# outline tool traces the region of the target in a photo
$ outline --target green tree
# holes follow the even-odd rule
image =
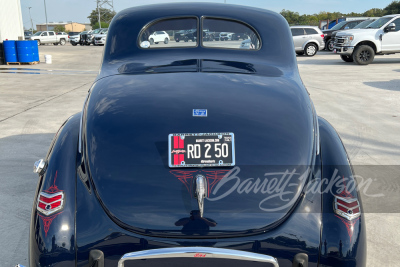
[[[369,17],[380,17],[384,15],[384,13],[383,9],[377,8],[373,8],[369,10],[368,10],[362,14],[364,15],[362,16]]]
[[[358,13],[352,12],[346,14],[338,12],[330,12],[322,11],[317,14],[308,15],[310,14],[299,15],[299,13],[284,9],[279,13],[287,20],[290,25],[314,25],[319,26],[319,21],[324,20],[328,20],[332,21],[344,17],[380,17],[384,15],[395,14],[400,14],[400,1],[394,1],[383,9],[377,8],[373,8],[362,13]]]
[[[394,1],[386,7],[385,6],[384,11],[385,15],[395,14],[399,14],[400,12],[400,1]]]
[[[109,23],[103,22],[101,22],[101,28],[108,28],[109,27]],[[98,29],[99,28],[99,24],[97,21],[94,26],[93,25],[92,29]]]
[[[100,17],[102,25],[103,23],[104,22],[109,24],[114,16],[116,15],[116,12],[109,9],[104,8],[100,8]],[[91,26],[94,28],[97,22],[98,25],[98,11],[97,7],[94,11],[93,9],[91,13],[88,17],[90,20]]]
[[[288,22],[290,25],[297,24],[298,24],[299,18],[299,13],[288,10],[283,9],[280,13]]]
[[[65,32],[65,27],[62,25],[57,25],[54,27],[54,31],[57,32]]]

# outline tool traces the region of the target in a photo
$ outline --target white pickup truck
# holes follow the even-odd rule
[[[35,35],[30,36],[29,40],[36,40],[38,43],[38,45],[49,43],[53,43],[55,45],[59,45],[57,44],[64,45],[65,45],[68,39],[68,36],[66,35],[58,35],[53,31],[39,31],[34,34]]]
[[[334,52],[340,55],[342,60],[346,62],[354,62],[360,65],[366,65],[370,63],[374,60],[375,55],[379,55],[400,53],[400,14],[390,15],[384,16],[369,25],[364,29],[349,30],[342,32],[338,32],[334,41]]]

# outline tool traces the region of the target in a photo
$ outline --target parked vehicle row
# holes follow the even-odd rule
[[[38,44],[39,45],[43,44],[47,44],[51,43],[55,45],[61,44],[59,45],[64,45],[66,44],[68,40],[68,36],[66,35],[61,34],[59,35],[57,34],[53,31],[39,31],[34,34],[26,38],[28,40],[36,40]]]
[[[373,18],[365,20],[359,20],[345,21],[341,22],[329,30],[320,31],[318,27],[308,26],[292,26],[291,29],[296,54],[300,55],[313,56],[320,50],[324,48],[329,51],[339,54],[342,60],[346,62],[353,62],[359,65],[366,65],[373,62],[375,55],[387,55],[396,53],[400,53],[400,14],[394,14],[378,18]]]
[[[353,29],[363,29],[370,25],[373,22],[380,18],[373,18],[360,22],[362,23],[357,24]],[[326,50],[333,51],[333,49],[334,41],[338,32],[344,32],[342,31],[352,30],[350,29],[343,29],[345,30],[336,31],[332,32],[329,46],[330,47]]]
[[[370,24],[364,29],[356,29],[337,33],[334,42],[334,52],[340,55],[341,59],[346,62],[354,62],[360,65],[366,65],[373,62],[375,55],[380,55],[400,53],[400,15],[387,15]]]
[[[103,30],[99,31],[99,33],[94,35],[92,41],[93,45],[105,45],[107,33],[108,33],[108,29],[102,29]]]
[[[249,36],[245,33],[223,32],[212,32],[208,30],[210,29],[203,29],[203,41],[230,41],[241,40],[239,39],[245,40],[249,38]],[[185,42],[192,41],[192,42],[196,41],[197,37],[197,32],[194,28],[190,30],[181,30],[174,33],[174,40],[177,42],[183,41]]]
[[[70,35],[70,41],[73,46],[80,45],[91,45],[89,44],[98,45],[104,45],[105,43],[108,28],[103,28],[101,29],[97,29],[92,31],[74,32],[74,35]]]

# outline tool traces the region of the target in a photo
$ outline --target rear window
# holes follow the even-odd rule
[[[244,23],[227,19],[215,18],[206,18],[202,19],[202,30],[201,34],[198,33],[199,25],[197,17],[183,17],[181,18],[172,18],[160,20],[151,23],[144,28],[139,35],[138,42],[139,47],[148,49],[163,48],[178,48],[197,47],[201,43],[203,47],[212,48],[238,49],[259,50],[261,43],[258,33],[249,26]]]
[[[225,19],[215,18],[204,18],[202,22],[202,28],[205,29],[202,34],[202,44],[204,47],[213,48],[236,49],[241,49],[258,50],[261,46],[261,42],[258,33],[253,29],[249,26],[244,23],[237,21]]]
[[[309,28],[305,28],[306,34],[309,35],[318,34],[318,33],[315,29]]]
[[[292,36],[299,36],[304,35],[304,31],[303,28],[291,28]]]
[[[197,37],[198,21],[196,17],[184,17],[182,18],[164,19],[151,23],[143,29],[139,35],[139,46],[142,48],[152,49],[163,48],[190,47],[197,47]]]

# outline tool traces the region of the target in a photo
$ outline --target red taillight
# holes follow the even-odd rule
[[[325,34],[321,34],[321,37],[324,38],[325,36]]]
[[[361,212],[359,202],[356,198],[352,198],[335,196],[334,205],[334,210],[336,214],[348,220],[352,220],[358,218],[361,214]]]
[[[41,192],[39,195],[37,202],[37,210],[42,213],[46,215],[50,215],[62,209],[63,208],[64,200],[64,194],[63,192],[59,192],[52,194]]]
[[[68,37],[69,38],[70,38],[69,34]]]
[[[60,200],[62,199],[62,195],[58,195],[51,198],[47,198],[47,197],[41,195],[39,199],[41,201],[47,203],[51,203],[57,201],[55,200]]]

